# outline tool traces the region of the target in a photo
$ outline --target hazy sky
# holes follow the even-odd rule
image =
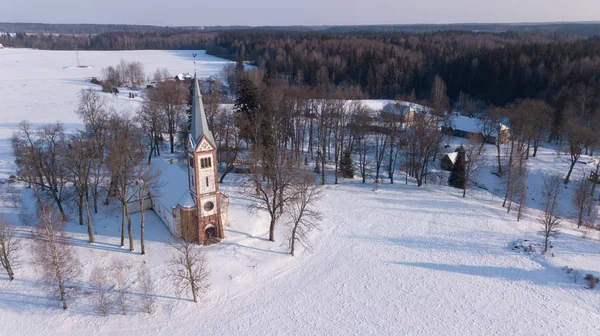
[[[202,26],[207,25],[324,25],[384,24],[494,22],[600,21],[600,0],[361,0],[252,0],[58,0],[3,0],[0,9],[0,22],[86,23],[142,24],[175,26],[180,25]]]

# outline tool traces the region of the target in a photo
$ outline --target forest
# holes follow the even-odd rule
[[[589,87],[598,96],[600,77],[600,38],[570,34],[538,32],[513,32],[493,33],[460,31],[412,32],[388,32],[366,31],[344,32],[305,31],[258,29],[207,31],[180,30],[161,32],[114,32],[91,35],[36,35],[21,33],[10,35],[0,35],[0,42],[8,47],[23,47],[49,49],[127,50],[142,49],[206,49],[209,54],[229,59],[250,62],[265,70],[267,78],[284,80],[293,85],[313,87],[323,86],[359,92],[365,98],[394,98],[413,94],[418,99],[428,99],[431,94],[431,82],[438,75],[447,83],[449,100],[456,102],[465,97],[485,104],[504,105],[520,98],[539,98],[556,107],[562,106],[575,87],[582,86]]]

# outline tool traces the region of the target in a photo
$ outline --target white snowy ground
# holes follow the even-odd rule
[[[383,185],[375,192],[372,184],[347,183],[326,187],[321,207],[325,214],[322,230],[313,234],[314,248],[311,253],[304,251],[294,258],[285,254],[285,225],[279,226],[277,243],[267,242],[267,218],[248,215],[248,201],[237,186],[242,178],[233,174],[223,188],[231,197],[231,226],[226,229],[226,238],[221,244],[205,247],[212,274],[210,291],[195,306],[186,292],[179,295],[164,276],[170,250],[166,243],[170,234],[153,214],[149,215],[147,257],[119,248],[119,213],[105,208],[94,218],[98,243],[92,246],[86,243],[85,228],[71,223],[67,230],[73,235],[80,260],[84,265],[80,283],[69,310],[63,311],[42,285],[28,258],[18,270],[16,280],[9,282],[0,274],[0,322],[10,335],[49,334],[115,334],[150,333],[154,334],[307,335],[323,334],[454,335],[506,334],[515,335],[591,335],[600,333],[599,319],[600,297],[597,290],[585,289],[582,279],[576,284],[561,268],[565,261],[578,261],[582,270],[598,272],[598,240],[583,240],[571,230],[556,239],[555,258],[544,258],[510,251],[510,243],[520,238],[539,239],[533,218],[517,223],[488,192],[473,192],[464,200],[456,189],[432,185],[421,188],[411,185]],[[113,258],[125,259],[134,271],[140,263],[146,262],[157,282],[158,310],[152,315],[144,314],[135,303],[139,291],[132,282],[130,315],[121,316],[115,307],[109,317],[102,317],[95,311],[86,281],[92,262],[107,266]],[[21,234],[27,242],[30,227],[21,227]],[[10,213],[12,209],[6,206],[1,211]]]
[[[55,51],[5,48],[0,50],[0,180],[8,175],[14,168],[10,154],[10,137],[21,121],[26,120],[38,124],[60,121],[68,128],[73,129],[80,127],[81,121],[76,114],[78,92],[83,89],[92,88],[99,91],[100,86],[89,83],[89,79],[101,76],[101,69],[107,66],[115,66],[123,59],[130,61],[139,61],[143,64],[147,77],[151,77],[157,68],[166,68],[174,76],[179,73],[194,71],[192,52],[196,54],[197,72],[200,77],[215,75],[230,61],[208,55],[203,51],[172,51],[150,50],[122,51],[79,51],[80,64],[91,67],[78,69],[75,51]],[[122,90],[118,97],[106,94],[110,107],[120,112],[133,112],[140,104],[142,98],[130,99],[126,97],[130,90]]]
[[[30,257],[32,217],[20,217],[8,201],[0,202],[0,213],[20,223],[19,232],[25,246],[23,260],[12,282],[0,271],[0,333],[14,335],[53,335],[128,334],[191,335],[201,334],[258,335],[488,335],[600,335],[600,291],[586,289],[582,278],[577,283],[560,268],[567,266],[600,275],[598,233],[589,234],[587,239],[568,221],[573,183],[566,188],[562,200],[565,219],[560,235],[554,240],[553,257],[513,252],[510,244],[520,238],[541,241],[537,222],[541,176],[554,172],[567,173],[566,156],[557,156],[555,149],[541,149],[538,158],[530,158],[528,206],[525,219],[519,222],[501,206],[502,181],[490,173],[494,166],[493,148],[488,148],[488,164],[480,171],[480,184],[488,190],[474,189],[463,199],[460,191],[433,183],[419,188],[411,181],[405,186],[399,174],[395,185],[382,184],[376,192],[373,183],[361,184],[356,181],[343,181],[341,185],[326,185],[321,206],[325,216],[320,231],[312,233],[313,252],[301,251],[293,258],[287,255],[286,227],[283,223],[278,227],[276,244],[269,241],[265,214],[250,215],[247,206],[251,202],[241,191],[242,176],[231,174],[220,188],[230,196],[230,226],[226,228],[226,239],[220,244],[201,248],[206,251],[211,273],[211,287],[196,306],[186,292],[179,294],[164,276],[170,252],[168,231],[154,214],[148,212],[146,257],[119,247],[119,212],[111,206],[105,207],[93,218],[98,244],[88,245],[85,228],[73,223],[67,226],[83,267],[68,311],[63,311],[51,291],[43,286]],[[157,311],[151,315],[141,312],[137,301],[139,291],[133,275],[131,279],[129,315],[123,317],[114,306],[109,317],[102,317],[95,310],[87,279],[93,263],[108,267],[115,257],[131,265],[132,275],[140,264],[146,262],[156,282]],[[46,103],[38,101],[35,89],[30,99],[12,97],[19,90],[6,88],[3,54],[0,59],[1,130],[5,140],[12,132],[10,123],[26,118],[41,122],[60,120],[73,124],[79,123],[74,114],[74,94],[87,84],[77,75],[74,81],[52,80],[73,93],[62,95],[59,89]],[[0,174],[11,172],[12,158],[8,142],[0,142]],[[139,215],[133,215],[136,245],[139,250]],[[31,204],[30,191],[21,189],[26,204]],[[176,60],[163,55],[162,67]],[[581,176],[580,164],[574,175],[574,181]],[[120,57],[114,56],[106,64],[117,63]],[[33,80],[31,71],[29,79],[22,79],[27,86]],[[3,100],[11,102],[12,107],[6,110]],[[128,98],[119,97],[118,108]],[[28,109],[22,108],[31,102],[38,104]],[[141,51],[140,58],[126,57],[145,62]],[[453,139],[455,145],[465,140]]]

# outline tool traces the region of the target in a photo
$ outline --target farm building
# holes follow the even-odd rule
[[[454,114],[451,118],[449,125],[442,127],[442,132],[449,135],[464,138],[469,138],[474,137],[484,141],[489,144],[504,143],[508,142],[510,139],[510,132],[507,126],[499,122],[487,125],[479,118],[468,116],[463,116],[459,114]]]

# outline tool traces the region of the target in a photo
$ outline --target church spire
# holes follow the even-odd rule
[[[200,87],[196,73],[194,77],[193,90],[192,106],[191,127],[191,135],[195,146],[197,146],[202,137],[206,136],[213,146],[216,146],[213,135],[208,126],[206,115],[204,110],[200,88]]]

